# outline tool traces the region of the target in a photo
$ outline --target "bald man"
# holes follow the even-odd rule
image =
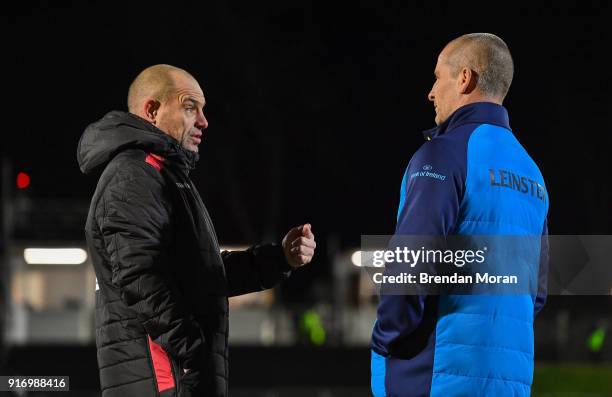
[[[508,46],[494,34],[477,33],[462,36],[450,42],[439,55],[435,70],[435,82],[427,98],[434,104],[436,127],[424,133],[426,141],[410,160],[402,181],[395,239],[409,235],[436,236],[445,242],[448,236],[458,235],[479,248],[477,236],[496,236],[487,251],[524,253],[523,240],[502,236],[545,236],[547,232],[546,220],[549,203],[543,177],[535,163],[518,141],[510,127],[508,114],[502,103],[513,79],[513,63]],[[548,249],[546,237],[534,255],[525,254],[526,262],[515,261],[511,270],[522,266],[533,270],[534,289],[513,295],[452,295],[426,296],[381,294],[371,345],[371,386],[375,397],[388,396],[412,397],[417,396],[529,396],[533,373],[533,319],[545,302]]]
[[[211,219],[189,174],[198,160],[198,146],[209,123],[203,112],[206,101],[198,82],[187,71],[168,65],[156,65],[142,71],[131,84],[128,94],[128,112],[114,111],[87,127],[79,142],[77,156],[82,173],[101,172],[86,223],[86,240],[97,278],[96,299],[96,338],[102,397],[228,396],[227,375],[228,297],[270,288],[290,275],[291,270],[311,262],[316,245],[310,224],[300,225],[290,230],[279,244],[261,244],[239,252],[221,252]]]

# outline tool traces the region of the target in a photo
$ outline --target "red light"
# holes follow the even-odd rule
[[[30,177],[27,173],[21,172],[19,172],[17,176],[17,187],[20,189],[26,189],[30,184]]]

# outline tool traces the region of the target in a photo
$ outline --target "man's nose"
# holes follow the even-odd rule
[[[433,92],[433,88],[428,94],[428,96],[427,96],[429,101],[433,102],[435,98],[435,96]]]
[[[203,130],[207,128],[208,128],[208,122],[203,112],[200,112],[197,119],[196,118],[196,122],[195,126],[200,129]]]

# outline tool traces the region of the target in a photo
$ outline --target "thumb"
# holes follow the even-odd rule
[[[301,228],[302,235],[308,238],[314,237],[313,236],[311,228],[311,224],[307,223],[308,224],[304,224]]]

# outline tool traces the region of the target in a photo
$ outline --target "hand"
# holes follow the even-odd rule
[[[282,244],[283,250],[288,263],[291,267],[296,268],[302,266],[311,262],[316,247],[316,243],[311,228],[311,224],[306,224],[292,228],[283,239]]]

